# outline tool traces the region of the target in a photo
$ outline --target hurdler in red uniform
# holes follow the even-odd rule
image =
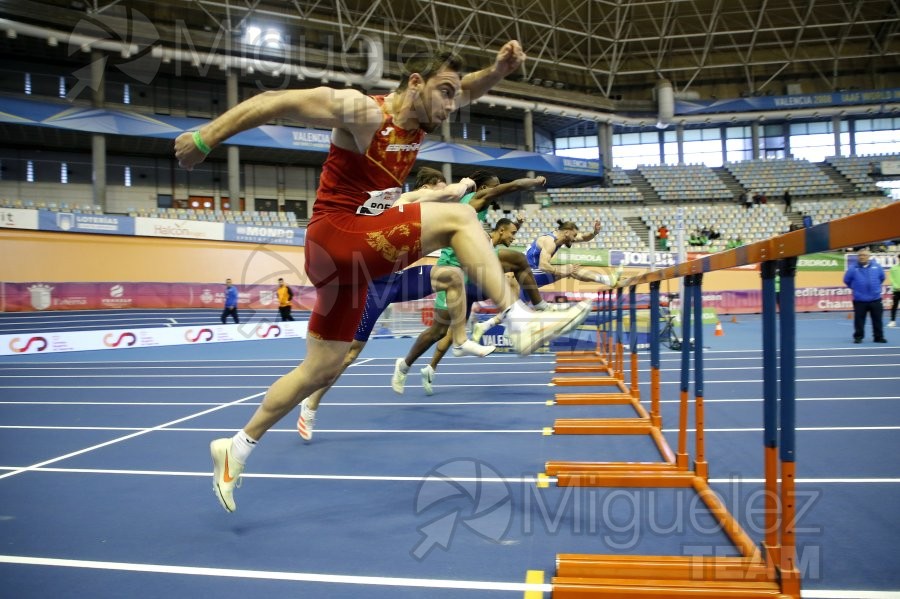
[[[196,132],[182,134],[175,140],[175,154],[181,166],[189,169],[201,162],[209,151],[237,133],[260,126],[277,118],[293,120],[309,126],[332,129],[332,144],[323,171],[311,222],[307,231],[306,270],[317,289],[316,305],[309,326],[306,357],[297,367],[277,380],[268,390],[263,401],[243,429],[230,438],[215,439],[210,445],[214,468],[213,490],[222,506],[229,511],[235,511],[233,493],[249,455],[260,438],[313,391],[331,385],[339,374],[363,309],[368,282],[416,260],[422,253],[452,245],[467,273],[497,305],[504,315],[510,340],[520,353],[529,353],[545,341],[583,321],[591,305],[577,307],[568,312],[533,313],[521,302],[516,302],[482,228],[470,207],[454,202],[405,203],[391,208],[410,170],[425,134],[437,129],[460,104],[479,97],[522,64],[525,56],[517,41],[504,44],[491,67],[460,77],[461,61],[449,53],[411,59],[397,90],[386,97],[368,97],[353,89],[314,88],[263,93],[242,102]]]
[[[306,239],[306,272],[317,289],[317,301],[309,326],[310,331],[327,339],[351,340],[365,304],[368,283],[381,276],[401,269],[421,257],[420,205],[410,204],[388,210],[398,197],[416,159],[419,147],[426,134],[423,129],[405,130],[394,124],[392,117],[385,109],[383,96],[372,96],[382,110],[382,121],[364,154],[331,145],[323,170]],[[331,318],[335,309],[340,313],[340,318]]]

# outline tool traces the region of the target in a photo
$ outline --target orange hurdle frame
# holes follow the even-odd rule
[[[587,393],[557,394],[555,404],[632,404],[635,418],[557,419],[554,434],[650,434],[660,451],[661,462],[579,462],[547,461],[544,471],[560,486],[647,487],[693,488],[742,556],[738,557],[680,556],[639,556],[558,554],[556,575],[552,581],[554,597],[685,597],[800,598],[801,580],[796,561],[795,518],[795,344],[794,281],[796,258],[804,254],[868,244],[900,236],[900,202],[660,270],[647,273],[629,281],[631,332],[630,388],[625,384],[622,339],[622,289],[617,290],[616,334],[602,335],[598,324],[598,351],[593,353],[607,376],[553,377],[554,385],[617,387],[620,393]],[[754,263],[761,263],[763,350],[763,389],[764,411],[763,456],[765,475],[765,533],[759,547],[734,518],[707,483],[708,466],[705,459],[701,289],[702,273]],[[679,393],[678,451],[671,450],[661,432],[659,345],[659,282],[684,276],[685,296],[683,309],[682,378]],[[635,310],[636,286],[649,283],[651,308],[650,355],[650,414],[640,405]],[[696,433],[692,466],[686,438],[689,412],[688,373],[692,320],[694,324],[694,416]],[[776,269],[781,273],[781,291],[777,313],[774,281]],[[604,307],[611,313],[611,293]],[[780,323],[780,352],[776,351]]]

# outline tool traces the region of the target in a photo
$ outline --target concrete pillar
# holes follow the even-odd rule
[[[449,183],[453,183],[452,165],[449,163],[442,163],[442,172],[446,181]]]
[[[106,140],[104,134],[93,134],[92,139],[92,165],[93,203],[100,206],[105,213],[107,210],[107,203]],[[94,108],[103,108],[105,101],[105,76],[104,67],[106,62],[103,53],[95,50],[91,55],[91,72],[92,104]]]
[[[679,124],[676,128],[677,154],[678,160],[678,164],[681,165],[685,164],[684,157],[684,124]]]
[[[840,115],[832,115],[832,121],[834,145],[834,156],[841,156],[841,119]],[[851,149],[853,145],[851,142]]]
[[[240,168],[241,170],[239,146],[231,145],[227,149],[228,189],[229,202],[232,210],[240,210],[240,199],[241,195],[240,184]],[[238,103],[238,78],[235,69],[229,69],[226,80],[226,95],[227,107],[230,109]]]
[[[728,162],[727,149],[727,125],[720,126],[721,152],[723,165]]]
[[[756,160],[760,158],[760,124],[758,121],[754,121],[751,123],[752,153],[752,159]]]
[[[612,148],[613,126],[609,123],[601,122],[597,122],[597,135],[599,151],[599,155],[604,171],[613,167]]]
[[[106,158],[106,139],[104,135],[95,133],[92,137],[92,160],[93,170],[92,174],[93,192],[93,203],[100,206],[105,213],[107,211],[106,198],[107,185]]]
[[[534,134],[533,115],[531,110],[525,110],[523,120],[524,134],[525,150],[529,152],[535,152]]]

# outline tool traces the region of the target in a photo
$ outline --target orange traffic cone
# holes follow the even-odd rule
[[[717,321],[715,331],[715,336],[724,336],[724,332],[722,326],[721,321]]]

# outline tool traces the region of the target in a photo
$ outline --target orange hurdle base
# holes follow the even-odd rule
[[[629,405],[634,402],[630,394],[610,392],[612,393],[561,393],[555,394],[554,403],[561,405]]]
[[[771,580],[764,562],[755,559],[702,556],[639,556],[560,554],[557,557],[557,575],[552,579],[554,599],[574,597],[717,598],[759,599],[764,598],[789,599],[789,595],[782,594],[777,583]]]
[[[553,430],[554,434],[650,434],[651,425],[648,418],[605,418],[603,419],[557,419],[554,423]]]

